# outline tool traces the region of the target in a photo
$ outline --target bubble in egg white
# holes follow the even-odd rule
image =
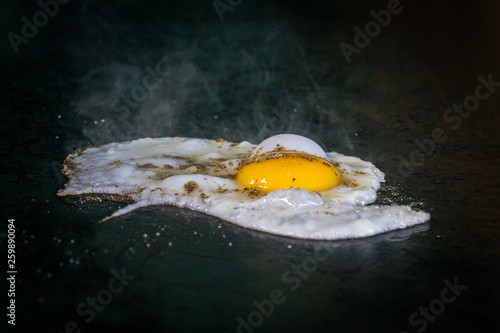
[[[251,157],[261,154],[265,153],[272,152],[278,147],[282,147],[286,151],[291,151],[305,153],[316,156],[326,159],[327,157],[323,149],[315,142],[305,137],[293,134],[280,134],[271,137],[263,141],[258,145],[257,145],[252,153]]]
[[[247,228],[284,236],[308,239],[321,239],[328,240],[366,237],[393,230],[405,228],[428,221],[431,216],[425,212],[413,210],[407,206],[387,206],[371,205],[376,199],[376,193],[384,179],[384,174],[371,163],[335,152],[325,152],[313,140],[292,134],[282,134],[267,139],[257,146],[245,141],[240,143],[192,138],[146,138],[127,142],[115,143],[80,150],[68,156],[65,162],[63,171],[70,179],[66,187],[59,192],[59,196],[98,193],[113,195],[115,199],[126,198],[135,202],[115,212],[110,218],[128,213],[138,208],[156,205],[172,205],[205,213]],[[324,158],[335,166],[341,177],[340,185],[320,192],[314,192],[296,188],[273,191],[267,194],[245,188],[234,178],[242,161],[254,156],[275,150],[277,145],[286,151],[301,152]]]

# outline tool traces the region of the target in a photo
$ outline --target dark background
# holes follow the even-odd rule
[[[109,332],[148,330],[158,332],[236,332],[238,315],[245,319],[275,289],[281,289],[287,298],[254,332],[417,332],[423,325],[410,325],[409,316],[441,296],[445,280],[466,285],[467,289],[427,326],[425,332],[471,332],[497,326],[499,261],[500,257],[498,160],[500,91],[496,91],[455,129],[442,119],[446,110],[474,93],[480,75],[500,82],[499,5],[492,1],[402,1],[403,10],[347,64],[339,45],[342,41],[353,45],[354,27],[363,28],[372,18],[369,11],[385,9],[388,1],[289,1],[285,2],[245,1],[226,12],[221,22],[211,1],[73,1],[59,7],[59,12],[15,53],[6,35],[11,31],[21,36],[22,16],[31,19],[40,8],[36,1],[9,1],[1,3],[1,126],[2,246],[6,251],[7,218],[16,218],[16,332],[62,332],[68,321],[75,321],[83,332]],[[143,137],[182,136],[257,142],[271,135],[286,132],[307,135],[325,148],[369,160],[386,173],[387,184],[381,189],[379,203],[408,204],[432,213],[427,225],[364,239],[334,242],[303,241],[257,233],[205,215],[171,207],[150,207],[101,224],[97,222],[124,204],[83,198],[60,198],[55,195],[67,180],[59,173],[64,158],[78,147]],[[77,305],[108,287],[113,268],[136,277],[88,324],[76,312]],[[141,103],[122,112],[114,104],[140,85],[145,74],[161,62],[170,74]],[[281,276],[311,257],[318,246],[330,250],[330,254],[293,292]],[[429,140],[435,128],[444,130],[448,138],[420,156],[418,163],[401,169],[399,164],[418,148],[414,142]]]

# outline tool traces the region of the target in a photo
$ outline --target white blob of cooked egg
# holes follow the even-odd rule
[[[371,163],[334,152],[325,153],[321,147],[311,140],[297,135],[281,134],[267,139],[257,146],[248,142],[234,143],[219,139],[213,140],[173,137],[152,139],[148,138],[87,148],[69,155],[64,164],[63,172],[71,181],[59,192],[59,196],[86,194],[110,194],[135,201],[106,219],[122,215],[141,207],[157,205],[172,205],[206,213],[244,227],[269,233],[297,238],[331,240],[366,237],[393,230],[405,228],[428,221],[430,217],[429,213],[413,210],[407,206],[390,206],[368,205],[376,201],[376,193],[384,179],[384,174]]]
[[[268,138],[255,147],[254,151],[250,157],[275,150],[277,146],[283,147],[288,151],[294,151],[308,154],[317,156],[325,159],[327,158],[326,154],[322,148],[315,142],[305,137],[293,134],[280,134]]]

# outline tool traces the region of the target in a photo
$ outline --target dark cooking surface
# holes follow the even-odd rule
[[[402,1],[404,10],[347,64],[338,43],[353,43],[354,29],[371,21],[370,11],[386,8],[388,2],[344,1],[275,5],[245,1],[225,13],[221,23],[211,1],[119,1],[73,1],[63,7],[27,44],[21,44],[15,55],[6,37],[0,46],[2,64],[0,108],[2,112],[2,219],[16,218],[17,232],[16,328],[18,332],[64,332],[66,323],[74,321],[83,332],[153,331],[158,332],[237,332],[238,316],[255,322],[254,332],[412,332],[479,332],[498,322],[500,243],[498,197],[500,87],[481,103],[477,110],[459,124],[442,120],[446,110],[475,92],[479,75],[500,82],[498,35],[500,6],[492,4],[469,5],[464,1],[446,1],[431,5],[432,1]],[[96,222],[124,204],[55,197],[66,181],[57,171],[67,154],[82,146],[149,136],[190,136],[256,142],[282,131],[310,136],[326,148],[369,160],[386,173],[387,182],[378,201],[411,204],[433,214],[430,224],[359,240],[320,243],[277,237],[246,230],[209,216],[173,207],[152,207],[100,224]],[[112,102],[143,83],[144,76],[160,62],[170,72],[146,100],[120,114]],[[34,1],[2,4],[2,33],[21,32],[22,16],[31,17],[39,8]],[[428,143],[435,128],[443,129],[448,137],[426,154],[416,156],[423,163],[398,171],[401,156],[408,161],[417,140]],[[113,272],[122,270],[135,277],[117,294],[107,293]],[[257,315],[254,300],[265,305],[274,289],[284,292],[270,316]],[[87,298],[112,294],[112,300],[91,318]],[[468,287],[447,304],[440,300],[453,298],[444,280],[455,281]],[[436,314],[416,315],[412,326],[408,317],[431,304]],[[324,261],[313,261],[315,248],[329,253]],[[294,272],[295,265],[305,265],[310,273]],[[87,314],[79,315],[75,309],[82,303]]]

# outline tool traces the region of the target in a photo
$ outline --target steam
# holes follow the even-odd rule
[[[238,48],[230,48],[224,44],[224,37],[210,41],[195,41],[187,48],[179,52],[166,52],[154,58],[149,54],[139,54],[135,57],[141,60],[142,65],[129,61],[106,66],[95,70],[82,79],[79,91],[73,101],[73,108],[86,138],[93,144],[130,140],[145,137],[183,136],[187,137],[222,138],[232,141],[249,141],[257,143],[270,136],[280,133],[293,133],[309,137],[329,149],[341,143],[345,145],[347,137],[345,127],[339,123],[338,109],[331,91],[324,90],[315,82],[308,65],[304,52],[291,36],[278,26],[268,28],[263,39],[255,42],[255,36],[243,36],[242,38],[252,39],[252,43],[242,43]]]

